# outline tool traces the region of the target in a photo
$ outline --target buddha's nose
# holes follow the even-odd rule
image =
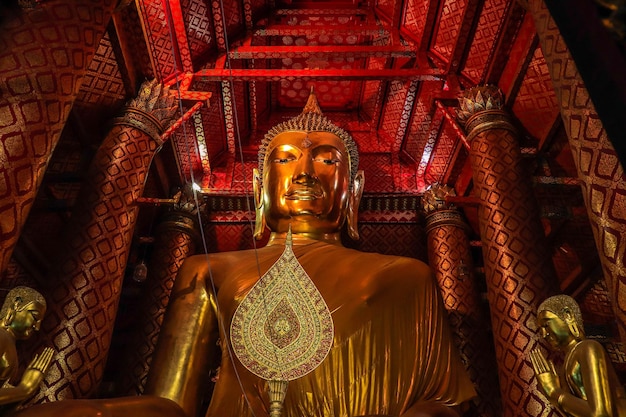
[[[313,185],[318,179],[315,173],[313,165],[313,160],[311,156],[308,152],[304,152],[300,157],[297,163],[296,168],[294,171],[293,182],[302,185]]]

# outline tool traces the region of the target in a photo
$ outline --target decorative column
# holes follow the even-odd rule
[[[590,221],[608,289],[612,299],[612,305],[622,343],[626,343],[626,264],[624,248],[626,244],[626,184],[623,167],[597,113],[575,63],[562,37],[543,0],[529,0],[528,5],[534,19],[544,57],[550,72],[554,89],[577,170],[588,215]]]
[[[495,87],[487,86],[466,90],[460,104],[459,118],[465,125],[471,148],[470,154],[475,192],[480,199],[479,216],[483,255],[495,348],[503,406],[503,417],[542,416],[555,414],[547,401],[538,393],[529,354],[539,339],[535,322],[537,306],[556,290],[556,276],[540,219],[538,206],[532,192],[530,177],[523,167],[516,129],[510,121],[507,113],[502,110],[502,93]]]
[[[14,248],[33,203],[51,155],[58,141],[82,82],[84,76],[118,1],[114,0],[89,1],[77,0],[51,0],[36,4],[32,9],[20,10],[0,5],[0,108],[0,276],[5,271]]]
[[[481,417],[501,417],[502,410],[496,366],[488,323],[480,305],[480,295],[475,284],[474,268],[467,231],[469,227],[457,209],[446,203],[445,196],[454,196],[454,190],[448,186],[434,185],[422,196],[422,208],[426,215],[426,223],[429,264],[435,275],[441,292],[461,358],[477,391],[478,397],[472,401]]]
[[[168,125],[177,108],[174,95],[155,81],[142,84],[138,97],[130,102],[123,117],[114,120],[113,126],[95,156],[81,190],[69,224],[62,253],[50,283],[53,288],[46,296],[50,307],[42,324],[42,332],[48,339],[41,342],[52,347],[56,350],[56,360],[46,378],[40,394],[32,402],[88,397],[93,394],[101,379],[108,352],[129,250],[136,222],[138,208],[136,201],[141,195],[153,155],[161,144],[160,135]]]
[[[148,274],[143,290],[143,297],[138,311],[139,315],[135,332],[131,336],[123,365],[119,367],[121,384],[119,391],[120,395],[138,395],[143,393],[152,358],[169,298],[177,273],[186,257],[195,253],[199,235],[197,225],[197,209],[192,195],[187,193],[178,195],[178,200],[166,213],[154,231],[155,239],[148,267]]]

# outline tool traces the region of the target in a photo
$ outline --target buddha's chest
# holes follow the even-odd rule
[[[11,351],[8,351],[3,353],[0,357],[0,387],[7,381],[12,377],[15,370],[14,364],[18,363],[17,362],[17,357],[15,352]]]
[[[586,400],[587,398],[584,386],[583,377],[580,362],[575,360],[568,361],[565,369],[566,375],[566,380],[569,387],[572,392],[578,397]]]

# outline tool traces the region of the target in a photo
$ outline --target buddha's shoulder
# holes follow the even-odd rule
[[[204,268],[226,266],[238,264],[254,256],[254,250],[241,250],[237,251],[232,251],[193,255],[186,258],[182,266],[197,269],[204,269]]]
[[[431,270],[427,264],[415,258],[371,252],[366,252],[354,249],[342,247],[336,248],[328,248],[320,252],[321,257],[317,257],[315,251],[312,254],[314,264],[323,258],[325,260],[321,264],[328,268],[338,271],[347,271],[351,274],[374,279],[396,280],[404,277],[413,279],[417,276],[422,277],[426,277],[431,275]]]
[[[344,259],[348,262],[357,262],[367,264],[374,264],[381,268],[405,268],[421,270],[429,270],[428,265],[422,261],[418,259],[410,257],[377,253],[375,252],[366,252],[348,248],[343,248],[343,251],[338,252],[338,257]]]

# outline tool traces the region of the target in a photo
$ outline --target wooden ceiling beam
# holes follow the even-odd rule
[[[323,57],[339,57],[356,58],[383,57],[415,57],[416,53],[408,47],[400,45],[378,45],[334,46],[330,45],[308,46],[250,46],[244,45],[232,49],[229,53],[229,59],[271,59],[294,58]]]
[[[462,20],[450,59],[448,63],[448,70],[455,71],[462,67],[462,63],[467,55],[473,39],[473,35],[479,19],[482,8],[484,4],[484,0],[469,0],[463,14]]]
[[[294,69],[207,69],[196,72],[194,78],[203,81],[219,81],[231,79],[237,81],[274,81],[299,79],[304,80],[345,80],[349,81],[366,80],[389,80],[393,79],[400,80],[441,81],[445,75],[440,69],[424,68],[417,68],[413,69],[302,69],[298,70]]]
[[[386,35],[389,31],[383,26],[372,24],[355,24],[331,26],[289,25],[274,24],[265,28],[257,28],[254,32],[254,36],[293,36],[313,34],[320,35],[328,35],[355,34],[372,36],[381,35]]]
[[[291,8],[284,8],[273,11],[274,14],[279,15],[303,14],[309,16],[314,16],[318,15],[322,16],[339,15],[347,15],[351,16],[356,15],[367,15],[368,9],[356,7],[351,3],[342,3],[334,1],[330,2],[319,2],[313,1],[311,2],[298,2],[297,5]]]

